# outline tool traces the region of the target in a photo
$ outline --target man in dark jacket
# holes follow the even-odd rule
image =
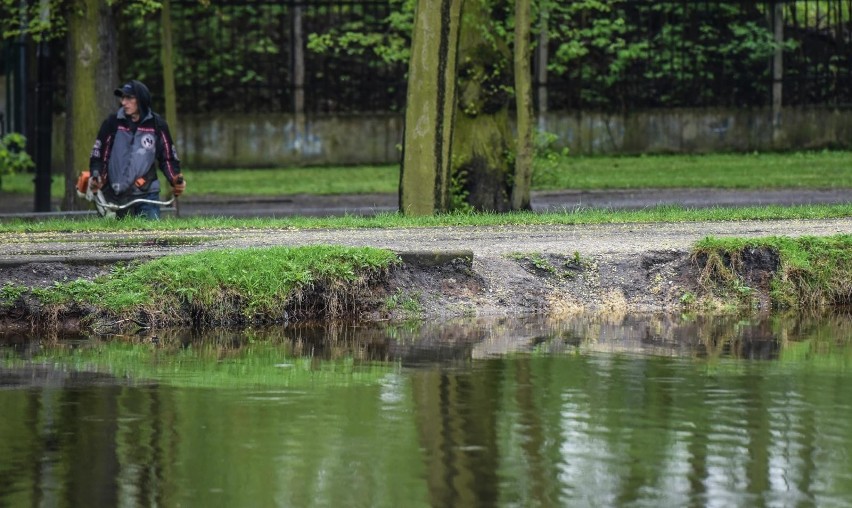
[[[114,91],[115,95],[121,99],[121,108],[102,123],[90,157],[90,187],[93,191],[102,190],[107,202],[123,205],[137,199],[158,202],[160,187],[155,162],[171,186],[174,196],[179,196],[185,189],[186,184],[180,172],[180,163],[166,122],[151,110],[151,95],[147,87],[139,81],[132,80]],[[155,203],[140,203],[116,212],[118,218],[129,215],[160,219],[160,206]]]

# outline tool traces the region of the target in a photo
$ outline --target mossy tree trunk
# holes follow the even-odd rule
[[[453,133],[453,120],[456,104],[456,63],[462,0],[418,0],[415,13],[411,57],[409,67],[403,152],[400,180],[400,210],[407,215],[430,215],[448,210],[450,206],[450,179]]]
[[[117,110],[118,104],[112,92],[118,83],[117,42],[114,15],[111,7],[106,0],[80,0],[68,14],[66,44],[67,65],[66,86],[67,104],[65,126],[65,190],[62,209],[69,210],[77,208],[75,184],[78,173],[88,168],[88,159],[101,122],[108,113]]]
[[[456,192],[460,192],[458,198],[476,210],[500,212],[510,211],[511,207],[512,174],[514,169],[511,163],[514,143],[509,123],[509,109],[512,80],[510,64],[511,60],[508,46],[497,37],[490,40],[486,37],[492,18],[491,8],[497,9],[503,7],[498,5],[490,8],[481,0],[469,0],[464,3],[459,51],[458,76],[459,98],[457,107],[453,144],[454,177],[458,183]]]
[[[513,210],[531,210],[531,204],[530,193],[531,187],[533,156],[533,109],[531,65],[531,0],[515,0],[515,9],[514,48],[513,50],[516,111],[517,139],[514,174],[511,198],[511,205]]]

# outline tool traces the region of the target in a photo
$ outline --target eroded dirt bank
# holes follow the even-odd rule
[[[405,263],[353,297],[352,312],[365,319],[580,312],[610,309],[632,311],[676,310],[699,301],[705,288],[699,283],[703,267],[690,254],[695,243],[705,237],[828,236],[852,231],[852,217],[826,220],[781,220],[686,223],[409,228],[405,229],[307,230],[284,229],[98,233],[0,233],[0,286],[38,288],[104,273],[117,263],[139,262],[156,257],[214,249],[239,249],[250,247],[317,245],[371,246],[399,252]],[[93,313],[85,304],[61,311],[39,305],[36,299],[23,296],[0,310],[3,323],[9,327],[51,323],[57,326],[74,327]],[[767,290],[773,267],[758,261],[752,268],[745,267],[747,285],[754,290],[752,306],[768,306]]]
[[[663,250],[647,252],[638,256],[593,256],[530,253],[505,256],[477,257],[468,252],[444,253],[437,258],[428,252],[402,254],[405,262],[354,295],[346,319],[376,320],[421,318],[442,320],[462,316],[509,316],[527,314],[568,315],[583,312],[611,311],[620,312],[651,312],[680,310],[708,291],[698,283],[703,266],[686,251]],[[80,305],[58,308],[43,304],[30,293],[24,293],[11,304],[0,307],[0,328],[12,329],[43,328],[71,331],[90,329],[106,331],[129,326],[152,325],[143,313],[120,321],[98,313],[94,306]],[[112,269],[112,264],[93,266],[56,262],[37,262],[0,268],[0,280],[19,286],[42,288],[79,278],[91,279]],[[321,306],[303,300],[299,305],[301,309],[320,308],[320,315],[302,314],[291,311],[282,315],[322,319]],[[761,301],[768,306],[768,284],[757,284]],[[254,323],[186,323],[181,325],[249,325]],[[755,280],[769,281],[771,273],[763,271]]]

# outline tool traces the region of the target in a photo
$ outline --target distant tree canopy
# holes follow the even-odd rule
[[[777,48],[784,51],[785,104],[852,104],[852,89],[845,85],[852,77],[852,0],[807,0],[783,2],[783,42],[774,38],[771,0],[686,2],[662,0],[540,0],[532,2],[533,38],[547,34],[548,110],[596,109],[617,112],[638,108],[700,106],[767,106],[772,82],[770,59]],[[178,108],[183,113],[289,111],[293,108],[295,43],[308,45],[304,57],[306,110],[313,112],[402,111],[405,100],[405,82],[413,18],[413,0],[373,0],[312,3],[281,2],[173,0],[172,11]],[[151,0],[117,0],[121,78],[140,77],[158,94],[162,86],[158,2]],[[23,31],[34,39],[64,35],[66,14],[77,5],[67,0],[0,0],[0,15],[4,39],[14,39]],[[510,11],[496,9],[492,13],[495,39],[510,37],[513,19]],[[300,18],[304,41],[293,38],[295,20]],[[299,18],[293,16],[297,5],[302,10]]]

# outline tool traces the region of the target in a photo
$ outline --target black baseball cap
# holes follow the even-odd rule
[[[134,96],[134,98],[136,94],[134,88],[130,82],[129,82],[114,90],[114,95],[120,98],[124,96]]]

